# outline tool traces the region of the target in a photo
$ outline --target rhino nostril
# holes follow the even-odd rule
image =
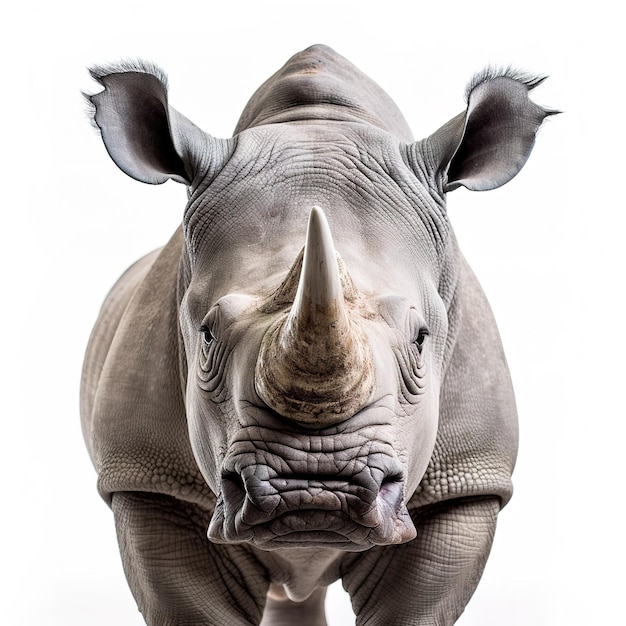
[[[392,509],[394,512],[398,510],[402,503],[403,493],[403,480],[401,475],[392,475],[386,477],[382,482],[379,491],[378,497],[379,505],[383,505]]]
[[[235,510],[239,509],[242,505],[246,496],[246,490],[242,479],[239,474],[233,472],[223,475],[221,489],[222,487],[222,497],[228,509]]]

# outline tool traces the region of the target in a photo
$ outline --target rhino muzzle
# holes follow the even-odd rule
[[[258,394],[267,405],[281,415],[301,423],[320,426],[339,422],[352,416],[368,402],[374,385],[373,362],[370,345],[356,315],[346,300],[346,290],[354,295],[355,289],[335,250],[329,226],[322,210],[315,206],[311,211],[299,279],[290,311],[268,330],[262,343],[255,374],[255,383]],[[299,266],[299,259],[287,278],[288,283]],[[289,286],[283,285],[279,291],[289,291]]]
[[[288,547],[329,547],[350,551],[364,550],[376,545],[403,543],[416,537],[415,527],[403,502],[404,486],[402,467],[389,445],[373,442],[365,454],[361,444],[356,448],[337,452],[331,437],[321,438],[317,436],[306,439],[312,448],[326,448],[330,451],[314,452],[291,448],[284,443],[267,444],[259,449],[253,441],[239,441],[225,460],[220,492],[208,533],[210,540],[219,543],[247,542],[266,550]],[[345,457],[344,467],[338,467],[337,460]],[[272,436],[268,430],[263,436]]]

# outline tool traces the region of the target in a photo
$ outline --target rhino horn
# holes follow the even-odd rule
[[[345,298],[345,290],[353,292],[354,288],[335,250],[329,226],[323,211],[315,206],[310,215],[299,280],[291,310],[269,329],[264,337],[256,368],[255,381],[258,394],[267,405],[283,416],[304,424],[323,426],[343,421],[354,414],[366,404],[373,388],[373,365],[370,345],[364,332]]]

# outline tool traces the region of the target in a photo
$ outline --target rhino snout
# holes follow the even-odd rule
[[[232,470],[223,474],[220,493],[209,531],[209,539],[220,543],[249,542],[263,549],[272,549],[289,545],[304,545],[319,546],[331,544],[340,549],[356,551],[366,549],[374,545],[383,545],[407,541],[415,537],[415,529],[403,501],[404,491],[404,479],[399,462],[392,458],[381,460],[380,455],[373,455],[371,464],[352,463],[356,471],[349,475],[344,471],[324,471],[325,458],[311,454],[308,460],[318,470],[308,472],[276,471],[270,465],[284,468],[287,464],[284,459],[273,458],[260,463],[244,458],[237,459]]]

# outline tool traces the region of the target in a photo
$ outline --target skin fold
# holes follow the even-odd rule
[[[173,179],[189,188],[181,225],[164,247],[136,262],[109,292],[89,341],[81,384],[81,415],[84,437],[98,476],[98,491],[113,510],[122,560],[128,581],[147,625],[325,625],[324,588],[341,577],[360,625],[451,625],[458,619],[479,581],[494,537],[498,512],[512,496],[511,478],[517,451],[517,419],[513,391],[496,325],[480,285],[460,252],[445,210],[446,194],[460,186],[484,191],[506,184],[526,162],[543,119],[554,112],[534,104],[527,95],[542,80],[518,73],[484,71],[469,84],[466,109],[422,141],[414,140],[400,112],[386,93],[339,54],[323,46],[314,46],[295,55],[250,98],[231,139],[214,139],[168,104],[165,74],[151,64],[126,64],[92,69],[103,90],[89,97],[94,120],[112,160],[130,177],[154,185]]]

